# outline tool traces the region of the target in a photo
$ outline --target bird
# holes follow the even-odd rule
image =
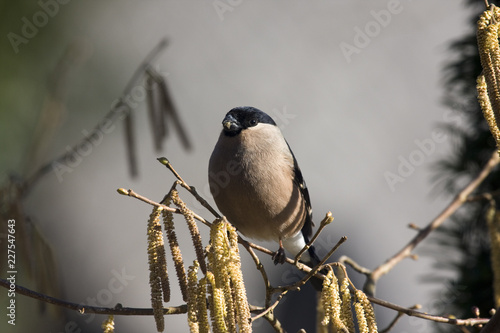
[[[279,247],[272,257],[275,265],[284,263],[286,259],[285,249],[294,257],[306,246],[312,234],[313,222],[310,196],[300,168],[290,147],[272,117],[257,108],[249,106],[232,108],[225,116],[222,122],[223,127],[209,161],[209,185],[211,193],[219,210],[238,231],[245,236],[257,240],[279,242]],[[312,245],[301,257],[301,262],[313,266],[320,262]]]

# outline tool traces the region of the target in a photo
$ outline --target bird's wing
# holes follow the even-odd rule
[[[306,220],[302,229],[302,232],[305,238],[307,243],[312,235],[312,228],[314,225],[312,218],[312,209],[311,202],[307,186],[304,179],[301,171],[297,161],[290,147],[287,142],[288,147],[293,158],[294,166],[294,177],[293,182],[297,185],[304,200],[307,211]]]

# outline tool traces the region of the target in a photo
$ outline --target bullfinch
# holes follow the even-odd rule
[[[274,264],[285,263],[285,249],[295,257],[311,237],[313,224],[310,197],[301,171],[293,153],[274,120],[267,114],[254,107],[245,106],[231,109],[225,116],[222,122],[223,128],[211,156],[209,163],[209,185],[216,204],[220,211],[243,235],[256,240],[275,241],[279,243],[279,248],[273,257]],[[314,251],[314,247],[310,247],[301,257],[301,262],[314,266],[319,260]]]

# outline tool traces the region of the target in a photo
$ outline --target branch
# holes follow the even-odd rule
[[[491,333],[498,332],[500,327],[500,308],[498,309],[497,309],[495,313],[491,319],[481,331],[480,333]]]
[[[375,295],[375,287],[376,283],[380,277],[386,274],[401,261],[411,255],[412,250],[432,232],[453,214],[467,201],[469,196],[484,180],[498,164],[500,160],[498,152],[495,151],[487,163],[476,178],[471,181],[439,215],[424,228],[420,230],[410,242],[397,253],[376,268],[371,273],[366,273],[367,277],[364,287],[365,292],[371,295]]]
[[[348,265],[356,271],[361,274],[367,275],[371,274],[372,271],[371,270],[360,265],[352,259],[349,257],[345,255],[343,255],[339,258],[339,262],[344,263],[342,264]]]
[[[478,176],[465,189],[461,191],[445,210],[426,227],[419,232],[405,247],[392,257],[372,271],[358,265],[348,257],[342,257],[343,261],[352,266],[360,272],[368,276],[365,288],[372,285],[374,293],[376,280],[388,272],[402,260],[407,257],[411,256],[411,251],[434,230],[438,227],[462,205],[467,201],[469,196],[490,173],[499,162],[499,155],[495,152]],[[266,288],[266,307],[252,307],[252,312],[257,314],[252,321],[262,317],[269,321],[278,332],[282,330],[281,326],[274,316],[273,311],[285,294],[291,290],[297,290],[313,276],[324,279],[323,274],[317,272],[331,255],[347,238],[343,237],[330,251],[317,266],[313,268],[289,258],[285,258],[286,262],[295,266],[302,271],[308,274],[295,284],[276,288],[271,287],[267,274],[260,261],[253,250],[254,249],[271,256],[275,253],[266,248],[247,241],[239,235],[238,242],[244,246],[254,261],[263,278]],[[487,323],[489,319],[478,318],[462,319],[454,319],[422,313],[411,308],[406,308],[369,296],[369,300],[374,303],[406,315],[413,316],[432,321],[465,326],[472,326]],[[189,186],[175,170],[165,157],[158,160],[163,164],[174,174],[177,179],[176,183],[187,189],[198,201],[216,216],[220,215],[195,191],[194,187]],[[130,190],[128,191],[121,189],[120,193],[132,196],[153,205],[163,206],[137,194]],[[280,293],[274,303],[270,304],[271,296],[276,292]],[[327,225],[327,221],[331,222],[331,214],[327,214],[322,224]],[[402,315],[398,315],[394,321],[395,322]],[[203,222],[209,225],[207,221],[201,218]],[[274,326],[277,322],[278,327]],[[306,251],[307,247],[302,252]]]
[[[174,175],[178,180],[181,186],[185,188],[188,191],[196,198],[199,203],[212,213],[215,217],[216,218],[221,218],[220,214],[203,198],[199,195],[195,188],[195,187],[188,185],[177,172],[167,158],[163,157],[162,157],[157,159],[157,160],[168,168]]]
[[[74,303],[59,299],[39,293],[18,285],[14,285],[16,293],[48,303],[85,313],[91,313],[107,315],[130,315],[153,316],[153,309],[149,308],[139,308],[123,307],[119,304],[113,308],[90,306]],[[485,318],[453,319],[439,316],[431,315],[400,306],[377,298],[368,296],[368,299],[373,303],[405,314],[409,316],[413,316],[432,321],[464,326],[472,326],[489,323],[489,319]],[[274,316],[272,311],[265,311],[268,309],[262,307],[250,306],[251,312],[256,313],[266,312],[263,316],[267,320],[275,327],[282,327]],[[169,315],[187,313],[187,305],[183,305],[163,308],[164,314]],[[0,278],[0,286],[9,289],[11,285],[9,281]],[[279,333],[283,330],[277,330]]]
[[[281,333],[285,333],[285,331],[281,325],[281,324],[277,318],[275,317],[274,312],[268,312],[262,317],[267,320],[276,332]],[[257,312],[258,313],[262,312],[260,311],[265,311],[265,308],[256,306],[250,305],[250,311],[253,313]]]
[[[182,214],[182,212],[177,208],[172,208],[167,206],[163,204],[158,203],[139,194],[130,189],[128,190],[123,189],[125,188],[120,188],[116,190],[119,194],[129,196],[140,200],[153,206],[160,207],[165,210],[168,211],[178,214]],[[204,219],[204,218],[193,212],[193,217],[199,221],[210,227],[211,223]]]
[[[113,308],[100,307],[78,304],[59,299],[39,293],[18,285],[15,285],[16,293],[48,303],[56,305],[73,310],[79,311],[81,313],[90,313],[108,315],[130,315],[153,316],[153,308],[139,308],[123,307],[119,304]],[[183,305],[163,308],[164,314],[167,315],[180,314],[187,313],[187,304]],[[7,289],[12,289],[9,281],[0,278],[0,286],[1,286]]]
[[[331,212],[328,212],[323,220],[322,220],[318,229],[314,235],[305,247],[301,249],[295,258],[295,263],[297,263],[304,252],[308,250],[312,245],[326,226],[330,224],[333,220],[334,219]]]
[[[337,249],[347,240],[347,236],[344,236],[340,238],[340,239],[337,243],[321,260],[314,268],[310,270],[307,275],[295,284],[287,288],[293,290],[299,289],[302,285],[303,285],[311,278],[317,274],[324,264]],[[323,275],[321,278],[324,279]]]
[[[72,149],[63,154],[39,168],[36,172],[25,181],[23,185],[23,193],[26,194],[40,178],[47,174],[52,170],[55,163],[62,163],[67,159],[74,155],[79,148],[89,143],[91,139],[101,131],[101,128],[106,127],[117,120],[122,114],[129,112],[130,108],[126,103],[126,99],[130,94],[133,88],[137,86],[137,82],[141,79],[152,61],[156,58],[167,45],[167,40],[163,39],[159,43],[144,59],[136,70],[126,86],[118,102],[108,112],[105,116],[81,142],[72,147]]]
[[[386,333],[390,331],[404,314],[403,312],[398,312],[396,316],[387,327],[379,332],[380,333]],[[417,309],[419,309],[422,307],[418,304],[408,308],[413,310]]]
[[[482,325],[488,323],[490,319],[488,318],[476,318],[460,319],[450,318],[434,315],[429,314],[417,311],[411,308],[407,308],[367,295],[367,298],[373,303],[377,304],[386,308],[392,309],[405,314],[409,316],[412,316],[432,321],[441,323],[445,323],[460,326],[469,326]]]

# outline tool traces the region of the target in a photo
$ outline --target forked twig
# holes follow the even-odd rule
[[[157,160],[168,168],[180,182],[180,185],[183,187],[188,191],[197,199],[200,204],[208,210],[217,218],[221,218],[220,214],[203,198],[199,195],[195,188],[195,187],[188,185],[177,172],[173,167],[169,160],[164,157],[162,157],[157,159]]]
[[[123,188],[120,188],[116,190],[120,194],[132,197],[140,200],[151,205],[163,208],[163,209],[177,214],[181,214],[182,216],[182,212],[180,209],[176,208],[172,208],[147,198],[139,194],[138,194],[132,190],[131,189],[127,190]],[[204,224],[211,227],[211,223],[202,217],[197,214],[196,215],[193,211],[193,217]]]
[[[314,235],[305,247],[301,249],[295,258],[295,263],[297,263],[300,259],[303,253],[308,250],[311,246],[316,240],[325,227],[330,224],[333,220],[334,219],[331,212],[328,212],[323,220],[322,220],[318,229]]]

